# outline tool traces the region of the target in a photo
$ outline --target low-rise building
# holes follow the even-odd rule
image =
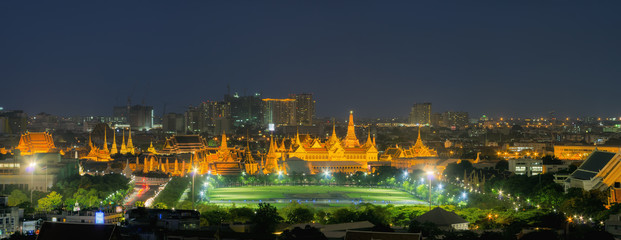
[[[519,159],[509,159],[508,161],[509,167],[509,171],[517,175],[524,175],[531,176],[535,175],[542,174],[544,170],[543,168],[543,164],[542,160],[538,159],[526,159],[523,158]]]
[[[8,158],[4,160],[0,160],[0,189],[3,190],[13,186],[23,190],[28,190],[46,191],[53,186],[56,181],[79,173],[79,163],[77,159],[69,159],[63,158],[61,154],[57,153],[38,153],[28,156],[18,156],[14,158]]]
[[[8,238],[14,233],[19,231],[19,225],[20,227],[19,218],[19,209],[16,207],[8,207],[8,196],[0,196],[0,239]]]
[[[55,214],[47,214],[47,221],[57,222],[78,223],[95,223],[116,224],[120,222],[123,217],[122,208],[119,212],[115,209],[110,210],[103,210],[105,211],[98,210],[76,211],[63,211],[59,213]]]
[[[617,239],[621,239],[621,214],[610,214],[609,219],[605,221],[605,231],[606,231],[611,234]]]

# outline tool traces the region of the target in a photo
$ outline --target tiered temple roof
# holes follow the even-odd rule
[[[37,153],[47,153],[55,150],[55,147],[52,135],[46,132],[27,132],[21,135],[19,143],[17,147],[20,151],[22,155],[31,155]]]
[[[406,159],[418,158],[427,157],[436,157],[438,156],[437,152],[433,149],[425,146],[421,138],[420,129],[419,126],[418,133],[418,137],[414,146],[408,148],[404,148],[397,145],[397,146],[386,149],[385,153],[380,156],[381,160]]]

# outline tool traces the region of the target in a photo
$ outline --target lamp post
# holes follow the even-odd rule
[[[33,193],[34,177],[34,173],[36,164],[34,160],[31,164],[30,162],[31,174],[31,178],[30,195],[30,200],[31,206],[34,206],[33,201]]]
[[[197,172],[197,169],[195,168],[193,169],[192,180],[192,203],[193,207],[192,207],[194,210],[195,206],[194,198],[195,192],[195,176]]]
[[[433,171],[427,171],[428,180],[429,190],[428,196],[429,200],[429,210],[431,210],[431,182],[433,174]]]

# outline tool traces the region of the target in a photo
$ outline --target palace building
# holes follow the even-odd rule
[[[621,148],[614,146],[604,146],[582,145],[554,145],[554,157],[561,160],[575,160],[579,161],[586,160],[589,155],[594,151],[601,151],[614,153],[618,152]]]
[[[347,135],[343,139],[339,139],[336,134],[334,125],[332,134],[327,140],[322,141],[318,138],[307,137],[301,140],[298,132],[294,139],[290,139],[288,148],[286,147],[284,138],[279,146],[274,139],[270,139],[270,148],[265,160],[263,172],[266,173],[296,171],[286,162],[303,160],[307,163],[303,165],[309,168],[310,175],[323,172],[337,172],[354,173],[358,171],[368,172],[368,162],[378,160],[378,152],[374,141],[369,134],[364,144],[361,145],[355,134],[355,125],[353,119],[353,112],[350,112],[347,131]]]
[[[52,135],[46,132],[27,132],[21,135],[19,143],[16,149],[20,150],[21,155],[32,155],[36,153],[44,153],[55,152],[56,150],[53,139]]]
[[[407,169],[416,165],[422,164],[429,165],[434,165],[437,159],[438,155],[435,150],[425,146],[421,138],[420,126],[418,132],[418,137],[415,144],[412,147],[408,148],[401,147],[397,145],[393,147],[386,149],[385,153],[380,156],[380,161],[390,161],[392,167]]]

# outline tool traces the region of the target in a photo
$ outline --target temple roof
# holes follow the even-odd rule
[[[594,151],[577,170],[572,173],[570,177],[575,179],[588,180],[596,176],[599,171],[614,157],[615,153],[606,152],[598,151]]]
[[[438,226],[449,226],[455,224],[470,223],[455,213],[447,211],[439,207],[436,207],[430,211],[414,219],[420,223],[429,222],[433,223]]]
[[[46,153],[50,151],[55,148],[54,142],[51,134],[44,132],[27,132],[21,135],[19,143],[17,147],[21,152],[22,155],[30,155],[36,153]]]

